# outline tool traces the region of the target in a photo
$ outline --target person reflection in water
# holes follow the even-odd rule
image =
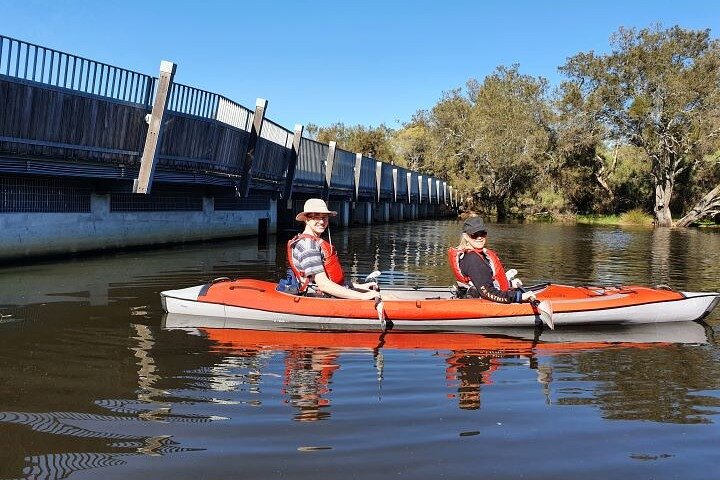
[[[475,410],[480,408],[481,404],[481,385],[492,383],[491,379],[491,375],[499,366],[497,359],[484,355],[475,354],[471,351],[456,351],[447,358],[446,378],[448,381],[457,380],[457,395],[459,408],[467,410]]]
[[[298,412],[293,419],[300,421],[316,421],[330,417],[330,413],[327,409],[330,405],[329,399],[323,397],[329,393],[332,375],[339,367],[337,362],[338,352],[330,349],[301,348],[288,351],[285,360],[285,373],[283,393],[289,397],[287,401],[291,406],[298,408]]]

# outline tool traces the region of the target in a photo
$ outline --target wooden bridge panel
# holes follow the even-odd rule
[[[354,166],[356,157],[354,153],[340,149],[336,149],[335,160],[332,174],[331,185],[331,189],[335,189],[352,191],[354,187]]]
[[[360,196],[371,196],[373,199],[376,194],[376,161],[369,157],[363,156],[362,158],[360,178],[359,193]]]
[[[381,197],[386,200],[393,200],[394,188],[392,172],[394,167],[390,164],[386,163],[382,163],[381,178],[380,189],[381,187]]]
[[[242,155],[245,151],[249,137],[248,133],[220,122],[182,115],[170,113],[167,120],[164,124],[160,148],[160,165],[194,167],[201,166],[205,168],[228,172],[238,172],[243,160]]]
[[[252,172],[252,176],[258,178],[278,182],[284,178],[287,169],[290,153],[290,149],[266,139],[262,138],[258,138],[256,149],[256,155],[253,163]]]
[[[295,173],[295,184],[298,185],[318,187],[322,187],[325,181],[324,179],[325,171],[324,166],[330,146],[307,139],[303,139],[300,146],[300,151],[297,165]]]
[[[91,160],[133,162],[137,161],[147,127],[144,121],[145,108],[124,103],[113,102],[89,95],[77,95],[60,90],[0,79],[0,102],[4,113],[0,118],[0,136],[9,137],[17,141],[3,142],[2,151],[19,155],[60,160]]]

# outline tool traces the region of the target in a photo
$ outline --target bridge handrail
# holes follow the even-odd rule
[[[13,38],[0,35],[0,74],[20,79],[114,99],[149,106],[152,101],[156,87],[156,78],[137,72]]]
[[[286,129],[278,124],[267,118],[263,118],[263,125],[259,136],[285,147],[290,148],[292,144],[294,133]]]
[[[172,86],[168,102],[168,110],[175,112],[219,121],[249,132],[254,116],[253,111],[221,95],[194,87],[174,82]],[[292,145],[293,132],[264,117],[260,137],[287,148]]]
[[[132,104],[121,107],[134,109],[129,118],[133,121],[135,138],[140,136],[143,110],[152,106],[158,88],[159,78],[6,36],[0,34],[0,78],[27,85],[33,83],[55,87],[44,89],[59,91],[62,95],[53,100],[62,101],[63,89],[78,92],[84,97],[95,97],[91,101]],[[356,162],[352,153],[338,150],[334,159],[330,189],[349,190],[358,179],[357,191],[359,195],[377,194],[377,173],[380,168],[379,197],[388,197],[396,189],[422,201],[422,197],[435,202],[448,201],[449,194],[447,182],[433,177],[422,177],[422,183],[417,182],[421,175],[412,171],[409,183],[404,168],[397,169],[397,186],[393,174],[394,166],[363,156],[360,163],[360,172],[354,172]],[[251,132],[255,112],[219,94],[172,81],[166,108],[171,112],[218,122],[245,132]],[[294,132],[264,117],[259,134],[261,140],[254,151],[253,175],[280,182],[289,162]],[[303,138],[297,162],[296,177],[303,186],[315,187],[324,185],[328,146]],[[122,143],[126,136],[116,136],[109,146],[66,144],[56,139],[20,139],[14,143],[34,144],[79,150],[135,155],[135,144],[128,147]],[[227,170],[238,158],[228,156],[228,147],[241,149],[247,147],[248,135],[215,124],[214,127],[227,137],[215,153],[221,171]],[[188,154],[186,159],[182,149],[171,154],[176,159],[182,157],[185,162],[213,163],[205,157],[196,159],[196,154]],[[167,151],[159,157],[171,158]]]

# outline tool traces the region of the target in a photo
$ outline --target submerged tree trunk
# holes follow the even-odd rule
[[[720,183],[714,189],[709,192],[683,217],[676,223],[676,226],[681,227],[686,227],[706,217],[709,217],[720,213]]]
[[[507,211],[505,203],[505,199],[497,199],[495,202],[497,217],[498,222],[505,221],[507,218]]]
[[[672,196],[673,186],[672,182],[668,179],[663,182],[664,183],[657,182],[655,186],[655,208],[654,213],[656,220],[656,226],[667,227],[672,226],[672,216],[669,204]]]

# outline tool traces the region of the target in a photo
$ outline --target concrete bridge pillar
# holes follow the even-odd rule
[[[346,227],[349,225],[351,212],[350,206],[350,202],[346,201],[329,201],[328,203],[330,210],[337,211],[338,213],[333,222],[334,225]]]
[[[428,207],[429,205],[425,203],[426,204],[420,204],[419,207],[419,214],[418,212],[419,218],[423,219],[428,217]]]
[[[373,210],[371,202],[356,202],[354,209],[352,209],[351,217],[353,222],[363,225],[368,225],[372,224],[373,218]]]
[[[400,203],[399,204],[395,204],[396,215],[394,219],[395,220],[400,221],[404,220],[405,216],[404,211],[404,204]]]
[[[102,194],[92,193],[90,199],[90,205],[93,221],[104,220],[110,212],[110,194]]]
[[[390,204],[387,202],[379,202],[374,205],[374,213],[375,221],[384,223],[390,221]]]
[[[404,220],[412,220],[412,214],[413,204],[402,205],[402,217],[400,217]]]
[[[269,220],[269,229],[268,233],[272,234],[276,234],[278,229],[278,224],[279,224],[277,212],[278,212],[278,200],[274,199],[270,199],[270,207],[268,211]]]

